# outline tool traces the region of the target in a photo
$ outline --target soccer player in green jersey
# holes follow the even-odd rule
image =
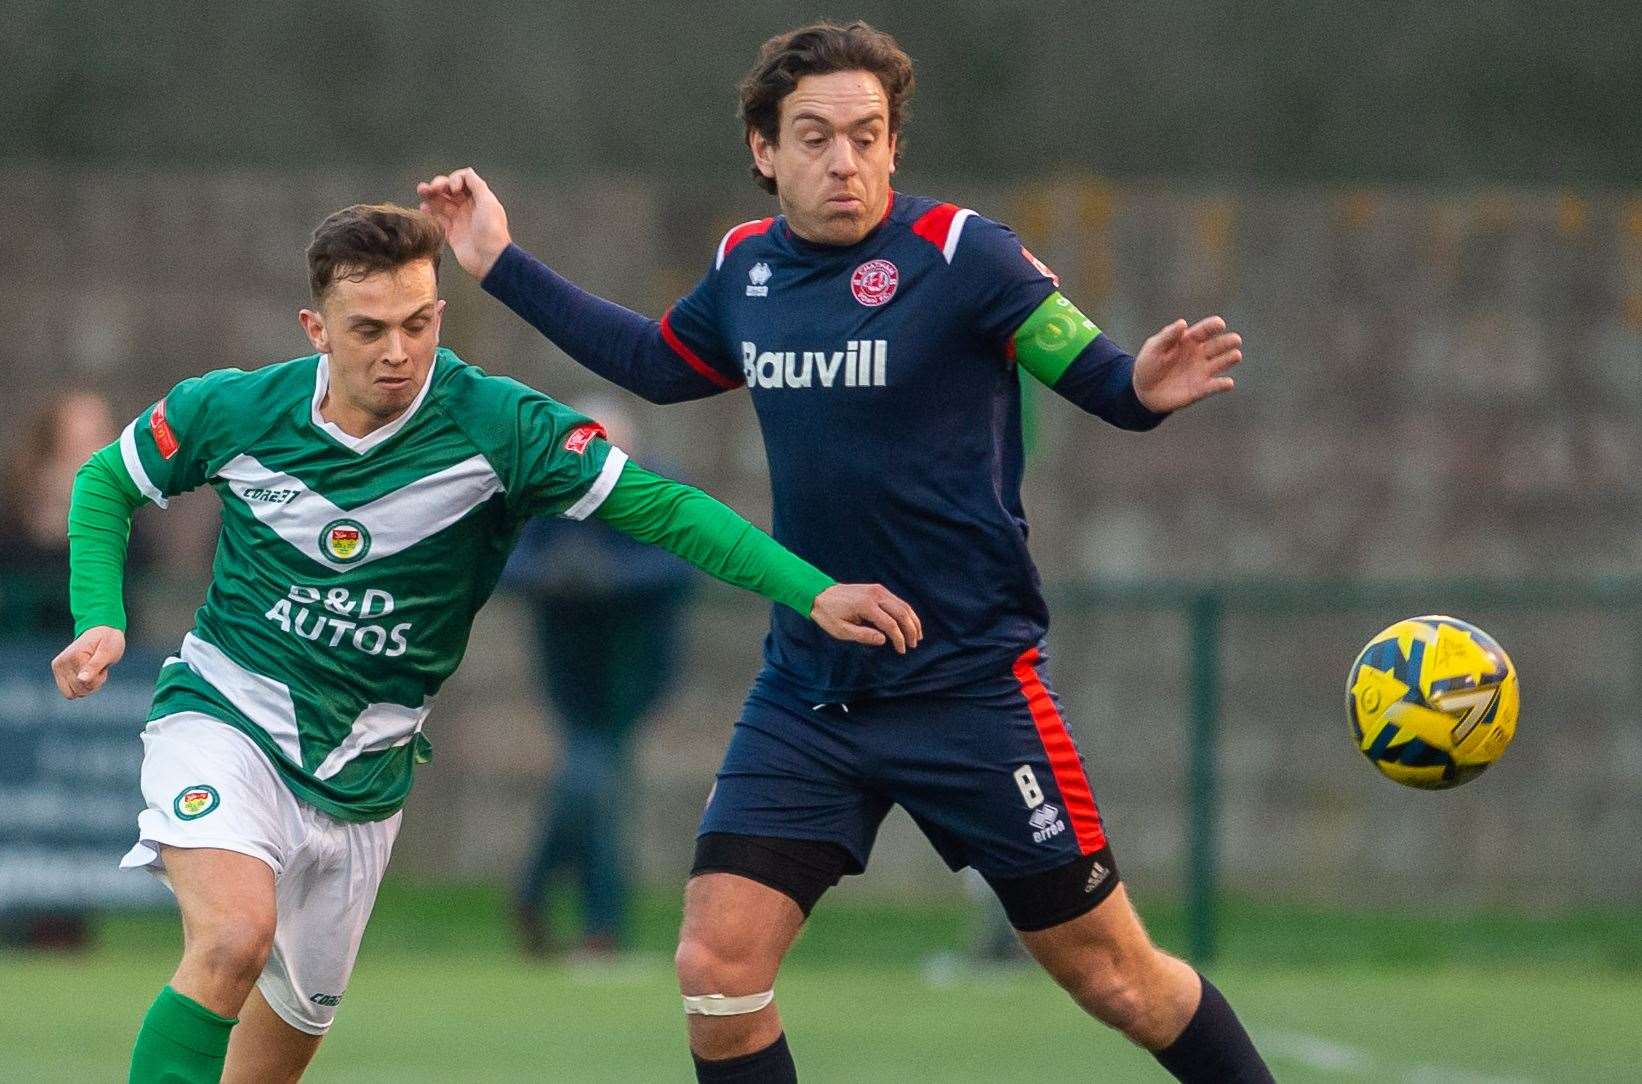
[[[185,935],[181,964],[148,1011],[132,1052],[131,1081],[285,1081],[299,1078],[334,1019],[391,849],[415,765],[429,758],[423,726],[438,688],[460,662],[475,613],[489,596],[524,520],[536,515],[597,516],[620,531],[671,550],[717,577],[791,607],[837,638],[906,651],[922,637],[917,615],[881,586],[837,584],[704,493],[645,471],[608,443],[597,423],[512,380],[489,375],[438,346],[443,303],[436,291],[442,231],[426,214],[389,205],[359,206],[332,214],[317,229],[307,253],[314,306],[299,315],[316,354],[250,371],[226,369],[182,382],[88,461],[77,476],[69,518],[71,593],[77,637],[52,663],[57,684],[70,699],[95,693],[124,652],[123,563],[133,511],[208,483],[222,499],[222,528],[207,596],[178,654],[162,668],[145,733],[138,841],[121,864],[161,872],[177,895]]]

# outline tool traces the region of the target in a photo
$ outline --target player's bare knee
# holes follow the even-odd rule
[[[274,933],[274,915],[248,916],[235,921],[212,924],[204,929],[192,932],[185,947],[185,957],[221,979],[247,985],[255,981],[260,974],[271,951]]]
[[[700,937],[682,937],[675,953],[675,965],[681,992],[687,995],[715,993],[729,995],[750,994],[768,988],[772,967],[769,962],[758,958],[757,950],[749,946],[720,943]]]
[[[1126,1034],[1130,1032],[1144,1019],[1147,1009],[1147,996],[1143,986],[1124,975],[1108,973],[1090,976],[1069,991],[1081,1007],[1104,1023]]]

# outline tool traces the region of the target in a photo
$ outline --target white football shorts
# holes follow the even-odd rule
[[[344,993],[403,813],[375,822],[344,822],[298,799],[282,782],[265,754],[243,732],[200,712],[181,712],[150,721],[143,732],[144,753],[141,780],[146,807],[138,816],[138,842],[122,860],[122,868],[145,867],[165,879],[160,846],[225,849],[259,858],[271,867],[276,877],[276,928],[272,950],[256,986],[272,1009],[291,1026],[310,1035],[327,1032]]]

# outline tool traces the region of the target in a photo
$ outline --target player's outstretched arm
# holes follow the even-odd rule
[[[422,209],[438,220],[459,263],[490,292],[584,367],[654,403],[671,403],[701,398],[738,387],[743,383],[707,362],[660,322],[582,290],[512,243],[504,208],[487,183],[473,169],[467,167],[417,185]]]
[[[1047,386],[1084,409],[1120,427],[1135,430],[1154,428],[1171,412],[1234,386],[1226,372],[1242,359],[1241,336],[1227,331],[1224,319],[1213,316],[1189,328],[1183,320],[1172,323],[1147,340],[1137,358],[1126,354],[1057,290],[1032,312],[1010,340],[1016,362]]]
[[[122,462],[119,446],[116,442],[96,452],[77,473],[68,518],[71,609],[75,617],[76,639],[52,661],[53,676],[63,696],[72,699],[87,696],[103,687],[109,668],[119,661],[125,650],[123,592],[124,567],[132,515],[143,499]]]
[[[910,605],[879,584],[839,584],[762,532],[725,505],[700,490],[660,476],[629,463],[595,515],[630,536],[665,548],[726,583],[754,591],[810,618],[832,637],[875,647],[890,643],[899,654],[916,647],[922,638],[922,624]]]

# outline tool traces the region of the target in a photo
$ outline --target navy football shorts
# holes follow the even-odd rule
[[[880,823],[894,803],[906,809],[951,869],[972,867],[991,880],[1027,877],[1067,865],[1108,846],[1081,757],[1045,678],[1043,651],[1034,647],[1021,654],[1010,672],[955,690],[911,696],[864,699],[844,704],[818,704],[797,694],[767,670],[755,682],[736,726],[699,828],[699,836],[719,833],[836,843],[850,854],[855,874],[865,869]]]

